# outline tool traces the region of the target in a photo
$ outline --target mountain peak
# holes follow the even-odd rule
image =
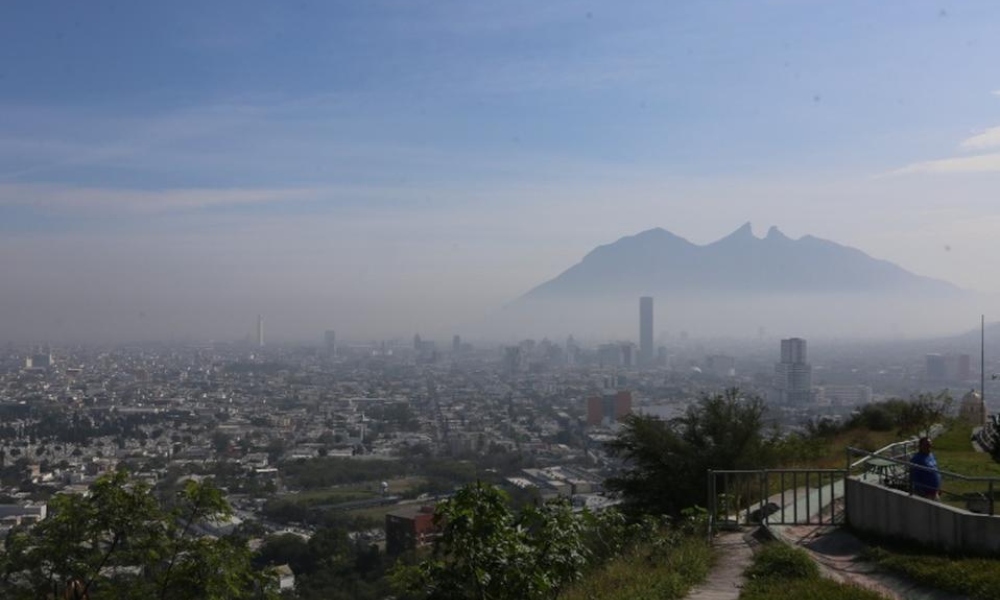
[[[774,241],[791,241],[791,239],[779,230],[777,226],[771,226],[768,231],[764,239]]]
[[[646,230],[631,236],[627,236],[620,239],[614,245],[618,245],[632,247],[639,247],[654,251],[693,245],[689,241],[663,228],[658,227],[652,229]]]
[[[752,224],[749,220],[741,226],[731,234],[727,237],[754,238]]]
[[[740,227],[728,235],[709,245],[725,244],[735,242],[752,242],[757,240],[753,233],[751,222],[748,221]]]
[[[930,295],[958,291],[950,284],[917,276],[891,263],[874,259],[862,251],[809,235],[793,240],[772,225],[763,239],[753,235],[751,222],[747,222],[722,239],[706,245],[694,244],[662,228],[653,228],[596,248],[584,257],[582,261],[553,279],[538,286],[527,295],[537,297],[564,294],[584,296],[605,293],[609,290],[640,296],[651,291],[670,293],[715,293],[722,291],[761,293],[789,292],[806,293],[920,292]]]

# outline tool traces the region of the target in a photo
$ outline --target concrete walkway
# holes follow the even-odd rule
[[[724,532],[717,536],[714,545],[718,553],[717,560],[704,582],[691,590],[686,600],[738,600],[744,581],[743,572],[751,562],[752,552],[750,544],[743,532]]]
[[[770,501],[783,506],[773,517],[773,521],[802,519],[808,514],[813,524],[799,525],[769,525],[768,530],[781,541],[801,547],[811,554],[825,576],[841,582],[854,584],[875,591],[888,599],[911,600],[960,600],[967,597],[921,587],[896,575],[878,570],[874,565],[861,559],[867,546],[845,528],[830,523],[843,523],[843,480],[838,480],[822,488],[801,488],[771,497]],[[742,573],[752,561],[753,546],[757,543],[747,531],[729,531],[720,533],[715,539],[714,544],[718,553],[717,561],[704,582],[691,590],[685,600],[737,600],[745,580]],[[825,515],[825,524],[819,524],[821,513]],[[861,479],[869,479],[872,475],[864,474]]]
[[[844,528],[835,526],[791,525],[770,527],[772,532],[779,540],[801,547],[807,551],[818,565],[825,576],[836,581],[857,585],[874,591],[889,599],[908,600],[961,600],[967,597],[920,586],[906,579],[878,569],[875,565],[861,559],[866,547],[864,543]]]

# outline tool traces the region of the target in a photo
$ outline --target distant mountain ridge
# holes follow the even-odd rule
[[[639,295],[656,293],[693,294],[727,292],[781,294],[901,293],[940,296],[961,294],[962,290],[948,282],[914,274],[890,262],[874,258],[860,250],[809,235],[793,240],[772,226],[762,239],[754,235],[749,222],[713,243],[697,245],[662,228],[651,229],[595,248],[578,263],[554,278],[532,289],[515,302],[604,295]]]

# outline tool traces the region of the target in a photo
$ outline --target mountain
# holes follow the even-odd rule
[[[808,235],[796,240],[790,239],[773,226],[762,239],[753,235],[750,223],[746,223],[728,236],[707,245],[697,245],[663,229],[652,229],[597,248],[585,256],[581,262],[525,294],[524,299],[547,298],[563,296],[606,294],[611,291],[636,296],[654,292],[681,292],[687,294],[699,292],[786,293],[851,293],[878,292],[913,293],[938,295],[961,293],[958,287],[946,282],[916,275],[890,262],[873,258],[859,250]]]
[[[656,330],[661,334],[689,332],[693,335],[755,335],[763,330],[783,335],[828,335],[837,337],[919,335],[948,331],[981,312],[981,300],[947,282],[917,275],[887,261],[876,259],[859,250],[809,235],[793,240],[772,226],[763,238],[754,236],[749,222],[722,239],[700,246],[661,228],[651,229],[593,249],[577,264],[524,294],[484,321],[483,334],[507,337],[578,334],[600,339],[619,336],[629,339],[635,337],[638,296],[654,296],[657,309]]]

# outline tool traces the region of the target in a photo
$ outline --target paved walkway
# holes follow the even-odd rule
[[[875,591],[890,600],[963,600],[968,597],[922,587],[900,577],[879,570],[870,563],[860,558],[865,548],[865,544],[843,527],[824,525],[794,525],[790,526],[772,526],[771,531],[782,541],[802,547],[809,552],[825,576],[837,581],[854,584]],[[685,600],[738,600],[744,581],[743,572],[752,560],[754,542],[748,532],[725,532],[716,537],[715,544],[718,554],[717,561],[704,582],[691,590]]]
[[[718,552],[717,560],[704,582],[691,590],[687,596],[687,600],[735,600],[739,597],[744,580],[743,572],[750,563],[752,556],[751,546],[745,538],[747,534],[740,532],[724,532],[716,537],[714,544]]]
[[[808,551],[826,576],[837,581],[854,584],[876,591],[888,599],[911,600],[960,600],[967,597],[920,587],[905,579],[879,570],[872,564],[861,559],[866,545],[844,528],[829,523],[841,523],[843,514],[843,481],[838,479],[820,488],[800,488],[768,499],[781,507],[771,520],[780,521],[782,516],[791,522],[808,514],[814,524],[800,525],[770,525],[769,530],[782,541],[799,546]],[[704,583],[692,589],[686,600],[738,600],[744,581],[743,572],[752,561],[754,540],[746,531],[729,531],[718,534],[714,543],[718,553],[717,561]],[[818,524],[820,513],[825,515],[826,524]],[[873,475],[863,474],[859,478],[870,479]]]
[[[968,597],[922,587],[908,580],[880,570],[871,563],[860,559],[866,548],[865,544],[844,528],[835,526],[793,525],[770,527],[774,535],[785,542],[797,545],[809,552],[825,576],[837,581],[854,584],[875,591],[888,599],[911,600],[961,600]]]

